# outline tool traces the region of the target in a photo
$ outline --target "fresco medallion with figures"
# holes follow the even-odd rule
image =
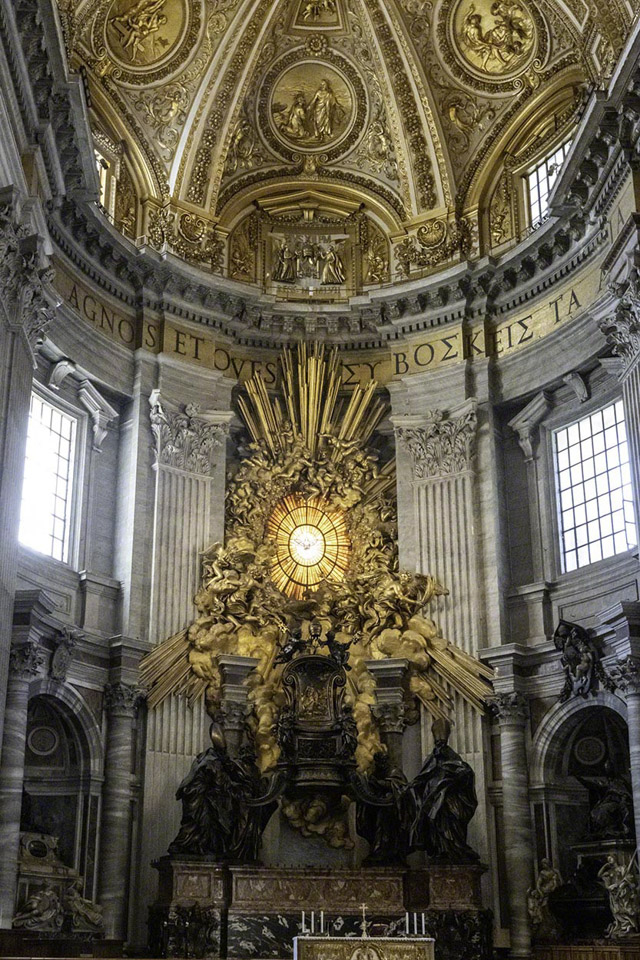
[[[352,149],[364,127],[367,110],[367,100],[364,86],[354,67],[345,59],[325,49],[323,59],[306,56],[304,51],[294,52],[283,58],[265,78],[258,108],[260,129],[269,143],[288,158],[292,158],[297,154],[323,154],[328,159],[334,159]]]
[[[442,5],[440,33],[450,51],[448,63],[457,75],[470,81],[474,86],[486,89],[506,84],[510,85],[530,69],[546,52],[546,31],[541,15],[524,0],[453,0]]]
[[[195,45],[201,26],[201,4],[179,0],[112,0],[101,5],[102,15],[95,20],[93,35],[93,47],[100,57],[111,64],[113,76],[122,82],[134,84],[147,83],[164,78],[182,65]]]

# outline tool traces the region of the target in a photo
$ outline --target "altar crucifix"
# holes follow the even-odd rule
[[[366,914],[367,908],[365,903],[363,903],[359,906],[361,906],[362,913],[362,917],[361,928],[362,938],[367,938],[367,925]]]

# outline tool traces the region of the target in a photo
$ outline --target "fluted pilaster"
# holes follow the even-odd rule
[[[530,806],[528,794],[528,774],[525,733],[528,712],[526,698],[515,692],[496,694],[491,703],[491,710],[500,727],[504,839],[510,921],[511,956],[521,958],[531,956],[531,933],[527,907],[527,890],[533,880],[533,861],[534,853]]]

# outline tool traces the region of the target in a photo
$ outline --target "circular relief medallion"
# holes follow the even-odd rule
[[[535,57],[541,58],[546,51],[546,32],[540,14],[524,0],[454,0],[444,4],[443,13],[446,22],[441,24],[440,33],[446,32],[446,46],[452,50],[453,62],[449,61],[455,73],[470,80],[477,86],[486,89],[501,83],[512,81],[527,69]]]
[[[167,76],[185,61],[196,43],[201,21],[201,4],[183,0],[113,0],[102,6],[102,16],[96,19],[96,28],[101,24],[102,44],[97,36],[94,45],[97,52],[107,56],[115,66],[118,78],[129,83],[150,83]]]
[[[48,726],[39,726],[30,731],[27,741],[30,750],[35,754],[43,757],[50,756],[57,749],[59,742],[59,738],[56,730]]]
[[[363,128],[366,114],[366,97],[363,84],[353,67],[340,57],[327,50],[324,59],[305,57],[303,52],[296,52],[289,55],[271,70],[265,79],[258,107],[260,129],[271,145],[291,160],[296,153],[323,153],[329,161],[345,153],[354,146]]]

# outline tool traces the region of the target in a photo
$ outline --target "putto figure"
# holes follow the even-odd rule
[[[561,663],[565,672],[565,683],[559,698],[560,702],[564,702],[573,696],[580,696],[584,698],[597,694],[600,684],[612,693],[616,688],[615,683],[605,670],[601,662],[600,652],[586,629],[578,624],[563,620],[560,620],[553,637],[555,647],[562,654]]]

